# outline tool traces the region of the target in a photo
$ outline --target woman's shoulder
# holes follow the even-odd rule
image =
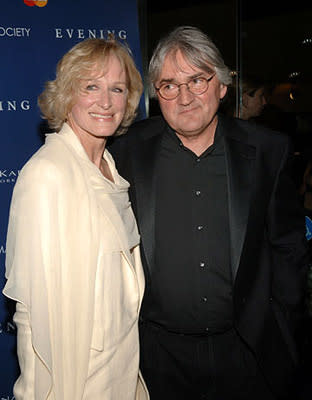
[[[66,177],[66,171],[70,171],[70,166],[72,162],[68,149],[63,145],[62,141],[58,140],[57,134],[49,134],[50,138],[32,155],[22,168],[19,174],[18,181],[26,181],[39,183],[64,180]]]

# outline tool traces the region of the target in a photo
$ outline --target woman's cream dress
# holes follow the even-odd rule
[[[138,316],[144,289],[144,280],[139,251],[139,236],[128,196],[128,183],[119,176],[110,153],[105,149],[104,157],[108,163],[115,183],[106,179],[89,159],[77,137],[65,123],[60,133],[47,135],[46,142],[23,168],[15,186],[11,206],[7,242],[6,275],[7,279],[4,294],[18,302],[14,319],[18,327],[18,355],[21,373],[14,387],[15,400],[148,400],[148,393],[139,372]]]

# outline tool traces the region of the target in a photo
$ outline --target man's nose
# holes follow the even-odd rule
[[[189,90],[188,84],[184,83],[185,84],[181,84],[179,88],[180,89],[179,94],[179,102],[184,105],[191,103],[194,98],[194,94]]]

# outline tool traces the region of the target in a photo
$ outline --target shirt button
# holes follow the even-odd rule
[[[204,302],[207,302],[208,298],[207,300],[207,297],[202,297],[202,299],[200,299]]]
[[[201,226],[200,224],[198,227],[197,225],[197,230],[201,231],[203,228],[202,224]]]
[[[195,192],[196,196],[200,196],[201,195],[201,191],[200,190],[196,190]]]
[[[208,326],[207,328],[206,326],[205,331],[208,332],[209,330]]]
[[[196,161],[198,163],[202,160],[199,158],[197,158]]]
[[[199,264],[201,268],[204,268],[205,266],[205,262],[200,262],[200,264]]]

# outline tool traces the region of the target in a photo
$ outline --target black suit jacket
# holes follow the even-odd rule
[[[277,393],[282,394],[298,360],[294,335],[302,307],[305,290],[308,254],[305,232],[304,216],[299,204],[289,169],[290,143],[287,136],[241,120],[229,118],[219,115],[218,127],[224,135],[229,202],[231,257],[235,326],[242,338],[254,352],[270,384]],[[142,260],[148,289],[151,269],[155,268],[155,181],[154,168],[166,124],[162,117],[155,117],[134,124],[126,135],[116,139],[110,149],[114,156],[119,173],[130,182],[130,198],[137,220],[141,237]]]

